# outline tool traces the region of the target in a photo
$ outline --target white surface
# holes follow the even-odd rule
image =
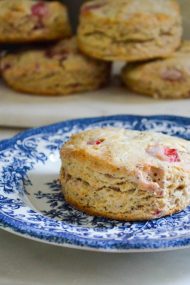
[[[62,248],[44,244],[22,238],[11,234],[0,229],[0,285],[117,285],[121,285],[125,284],[130,285],[190,285],[190,272],[189,268],[190,260],[190,249],[183,249],[174,251],[151,253],[119,254],[98,253]],[[17,132],[16,130],[4,129],[0,129],[0,139],[11,136]]]
[[[78,118],[83,117],[102,116],[114,114],[168,114],[189,116],[190,112],[190,99],[178,100],[155,100],[155,99],[142,96],[134,95],[127,93],[125,88],[119,87],[117,82],[110,88],[106,88],[99,91],[80,95],[57,97],[52,97],[34,96],[17,93],[4,86],[2,82],[0,85],[0,126],[10,126],[29,127],[49,124],[67,119]]]
[[[189,264],[190,258],[190,249],[167,252],[150,253],[128,254],[111,254],[88,252],[70,249],[66,249],[39,243],[21,238],[2,231],[0,233],[0,241],[1,245],[0,250],[1,261],[0,266],[0,284],[3,285],[77,285],[120,285],[126,284],[133,285],[190,285],[190,280]]]

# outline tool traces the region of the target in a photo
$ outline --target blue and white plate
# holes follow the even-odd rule
[[[21,235],[25,237],[53,244],[75,248],[105,251],[127,252],[132,251],[147,251],[171,249],[190,246],[190,207],[179,213],[168,217],[146,222],[121,222],[89,216],[74,209],[65,202],[60,190],[59,179],[58,181],[60,165],[59,150],[63,143],[74,133],[82,130],[96,127],[109,126],[121,127],[138,130],[152,130],[189,139],[190,139],[190,118],[166,116],[155,116],[147,117],[127,115],[119,116],[92,118],[68,121],[48,126],[30,130],[22,133],[11,139],[0,142],[0,221],[2,229]]]

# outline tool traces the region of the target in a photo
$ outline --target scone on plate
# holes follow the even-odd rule
[[[171,55],[167,58],[138,64],[129,64],[124,67],[122,71],[122,79],[125,85],[131,90],[138,93],[143,94],[157,98],[171,98],[175,99],[186,98],[190,98],[190,41],[185,41],[182,45],[179,50]]]
[[[34,0],[0,0],[0,43],[8,43],[31,42],[48,40],[63,39],[71,34],[71,30],[66,7],[58,1],[53,1],[49,2]]]
[[[63,192],[66,201],[78,209],[92,215],[101,216],[113,219],[129,221],[154,219],[175,213],[182,210],[190,204],[190,142],[186,141],[182,139],[152,132],[144,132],[113,128],[97,128],[73,135],[69,141],[65,143],[60,152],[62,163],[60,178]]]
[[[78,32],[78,41],[80,49],[87,54],[96,58],[113,61],[114,60],[137,61],[167,56],[176,49],[180,45],[182,33],[182,28],[180,11],[179,6],[176,1],[172,0],[100,0],[86,2],[81,8],[80,21]]]
[[[13,88],[14,90],[26,93],[41,95],[63,95],[87,91],[98,89],[103,86],[108,82],[110,73],[110,63],[92,59],[82,54],[78,50],[75,37],[70,39],[64,40],[50,47],[34,50],[26,50],[15,53],[12,53],[5,55],[1,62],[1,66],[2,76],[9,86]]]

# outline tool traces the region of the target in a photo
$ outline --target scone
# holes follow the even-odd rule
[[[30,0],[0,0],[0,43],[14,43],[31,42],[49,40],[63,39],[71,34],[71,30],[66,7],[58,1],[53,1],[49,2]]]
[[[168,56],[172,52],[180,45],[182,33],[182,27],[179,6],[174,0],[117,0],[96,0],[84,4],[81,10],[80,21],[80,25],[78,31],[78,41],[80,49],[87,54],[96,58],[113,61],[115,60],[136,61]]]
[[[78,209],[92,215],[101,216],[114,219],[126,221],[145,220],[154,219],[175,213],[182,210],[190,204],[190,142],[158,133],[150,132],[143,132],[112,128],[98,128],[79,133],[72,136],[70,140],[63,146],[60,153],[62,161],[62,165],[60,178],[65,199],[69,203]]]
[[[190,97],[190,41],[185,41],[182,45],[180,49],[167,58],[154,61],[147,62],[139,64],[130,64],[125,66],[122,71],[122,79],[124,83],[129,89],[138,93],[148,95],[157,98],[172,98],[177,99]]]
[[[109,78],[110,72],[110,65],[109,63],[89,58],[78,51],[75,38],[64,40],[50,47],[42,49],[22,51],[15,53],[5,55],[1,62],[1,68],[2,76],[9,86],[16,90],[21,92],[42,95],[62,95],[98,89],[106,84]]]

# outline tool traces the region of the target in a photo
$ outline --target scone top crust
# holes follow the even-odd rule
[[[136,92],[156,97],[171,98],[189,98],[190,94],[190,85],[189,81],[190,73],[190,41],[184,41],[181,45],[179,49],[172,53],[171,55],[164,59],[158,59],[154,61],[147,61],[139,64],[133,63],[125,65],[122,71],[122,76],[123,80],[130,89]]]
[[[174,17],[179,15],[179,6],[176,1],[172,0],[142,0],[144,1],[138,0],[117,0],[119,1],[111,0],[96,0],[83,4],[81,11],[82,15],[87,16],[94,16],[102,18],[106,18],[110,20],[117,21],[126,21],[134,19],[136,17],[137,19],[142,16],[148,19],[148,17],[160,17],[160,20],[164,20],[164,16],[170,17]]]
[[[1,0],[0,3],[0,18],[7,18],[7,20],[12,20],[6,17],[10,16],[29,15],[34,15],[35,17],[35,11],[37,16],[41,13],[41,17],[44,12],[45,14],[46,6],[49,8],[49,17],[51,13],[51,9],[56,10],[60,10],[60,8],[62,12],[65,11],[65,16],[67,11],[66,6],[58,1],[45,2],[44,0]],[[38,11],[38,15],[37,14]]]
[[[0,29],[0,42],[4,43],[31,42],[36,41],[51,40],[62,39],[71,35],[71,29],[69,21],[68,14],[66,6],[58,1],[54,1],[30,0],[0,0],[0,20],[1,24]]]
[[[166,172],[173,168],[181,169],[184,171],[190,171],[190,143],[182,139],[168,136],[163,134],[150,132],[143,132],[120,129],[112,128],[104,128],[100,129],[95,129],[86,131],[72,136],[70,140],[61,148],[61,156],[64,165],[65,160],[75,159],[84,163],[93,168],[93,170],[111,174],[120,175],[127,174],[136,175],[140,169],[143,170],[147,167],[154,167],[162,170]]]
[[[23,50],[13,53],[9,53],[3,56],[1,63],[1,70],[5,78],[7,74],[11,74],[17,77],[25,74],[36,72],[40,72],[49,73],[50,70],[58,71],[63,68],[68,72],[85,70],[86,72],[90,72],[90,74],[96,71],[107,70],[110,68],[110,65],[104,62],[94,59],[88,57],[82,54],[78,49],[76,40],[75,36],[71,38],[62,40],[55,44],[51,45],[46,48],[36,49]]]

